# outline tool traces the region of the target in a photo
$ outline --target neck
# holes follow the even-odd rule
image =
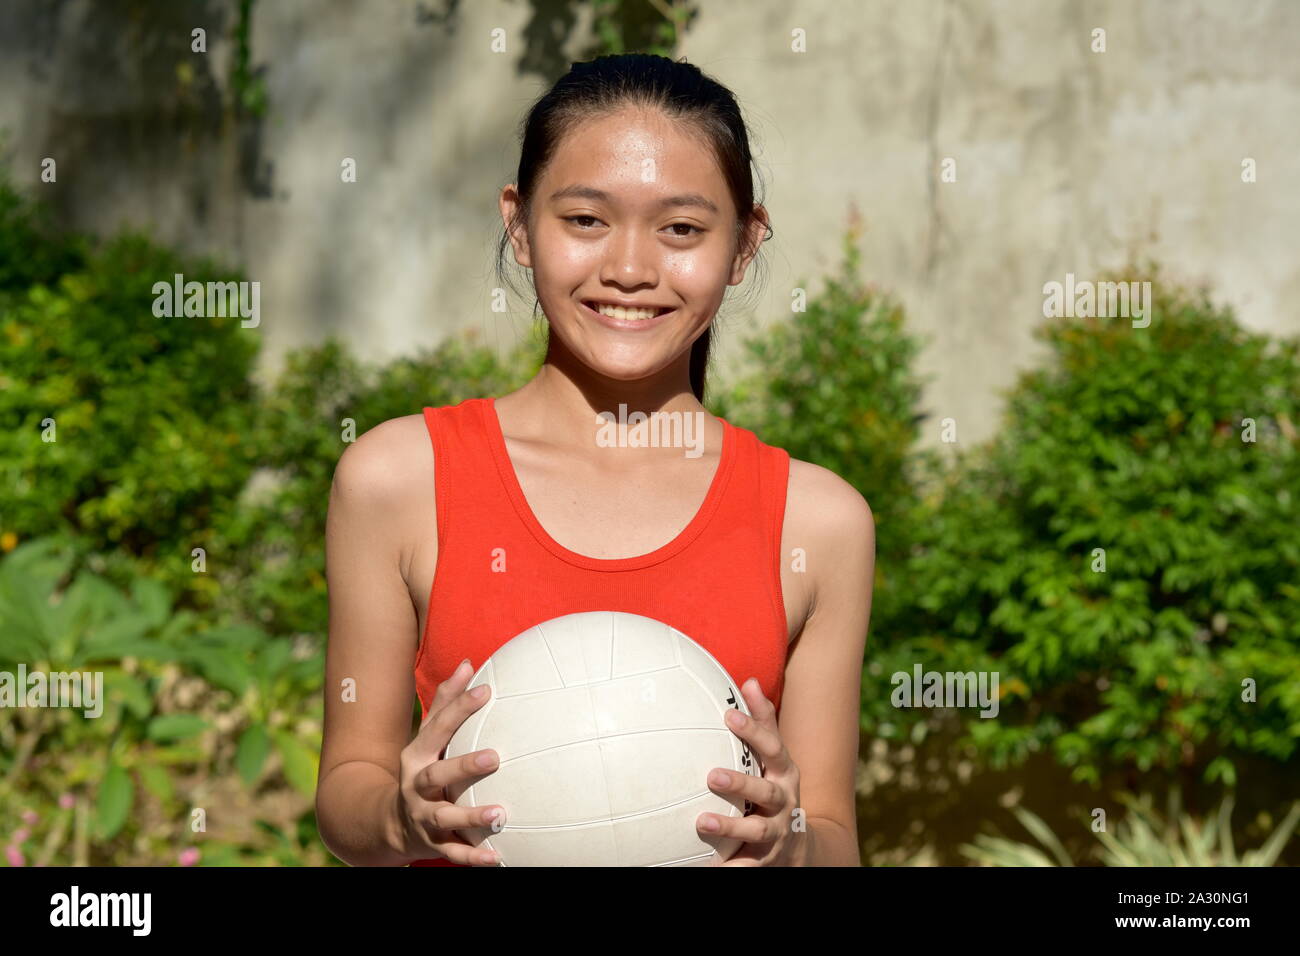
[[[622,459],[683,454],[680,448],[649,447],[635,448],[598,446],[599,413],[608,413],[616,423],[637,412],[647,415],[677,413],[703,425],[708,432],[717,437],[723,428],[695,397],[689,386],[686,364],[663,375],[639,381],[627,382],[595,377],[584,365],[580,378],[555,357],[550,355],[534,379],[496,403],[507,435],[563,446],[585,453],[608,453]]]

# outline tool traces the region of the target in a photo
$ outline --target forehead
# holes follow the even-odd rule
[[[576,185],[591,187],[610,193],[614,202],[632,205],[652,202],[667,194],[696,193],[713,202],[721,213],[731,209],[731,197],[711,147],[696,126],[670,118],[657,110],[630,106],[615,113],[595,117],[576,125],[558,144],[552,159],[539,182],[539,198],[547,202],[555,191]]]

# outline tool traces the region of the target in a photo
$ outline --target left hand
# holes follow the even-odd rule
[[[806,865],[807,835],[802,828],[797,832],[793,825],[800,798],[799,772],[781,738],[774,705],[764,696],[757,679],[751,678],[740,688],[752,717],[745,716],[739,709],[731,709],[726,717],[729,726],[761,760],[762,777],[717,767],[711,772],[706,783],[713,792],[741,797],[753,806],[753,810],[743,817],[727,817],[712,813],[701,813],[696,822],[698,831],[702,836],[724,836],[745,841],[736,852],[720,866],[775,866]],[[713,777],[721,772],[728,779],[724,784],[715,783]],[[705,825],[707,821],[716,821],[718,829],[710,830]]]

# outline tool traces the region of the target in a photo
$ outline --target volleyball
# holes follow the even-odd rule
[[[451,738],[444,754],[448,759],[489,747],[500,755],[496,771],[447,788],[447,799],[461,806],[501,805],[507,818],[499,833],[488,827],[457,831],[470,843],[497,851],[503,866],[713,866],[729,858],[741,844],[737,839],[699,833],[694,822],[702,811],[733,817],[745,815],[744,799],[712,792],[706,777],[715,766],[761,776],[756,754],[723,721],[728,708],[750,714],[737,684],[715,658],[690,637],[658,620],[630,613],[603,611],[569,614],[532,626],[499,648],[474,675],[467,689],[486,683],[492,689],[489,701],[468,717]]]

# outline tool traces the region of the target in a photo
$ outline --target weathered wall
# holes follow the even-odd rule
[[[777,236],[763,247],[770,267],[764,296],[752,313],[726,319],[719,342],[724,361],[746,328],[788,312],[791,289],[835,266],[851,202],[862,212],[865,274],[902,298],[914,328],[931,336],[922,370],[937,376],[926,398],[933,412],[958,416],[963,440],[980,439],[995,427],[1000,389],[1038,358],[1030,332],[1041,319],[1042,283],[1121,264],[1131,248],[1162,260],[1174,274],[1208,281],[1250,327],[1282,334],[1300,333],[1300,57],[1300,3],[1166,0],[1071,2],[705,0],[680,52],[735,90],[750,117]],[[278,0],[255,5],[252,62],[264,67],[271,111],[262,122],[239,122],[226,107],[234,2],[27,2],[0,5],[0,127],[8,130],[15,178],[48,196],[67,221],[101,231],[132,222],[193,250],[223,256],[262,282],[264,361],[273,368],[286,348],[336,331],[372,360],[393,357],[473,325],[501,344],[526,334],[526,317],[491,313],[497,190],[511,178],[517,122],[542,85],[517,69],[530,7],[496,0],[461,4],[451,28],[438,20],[446,1],[352,3],[335,0]],[[58,184],[39,184],[39,161],[49,155],[59,162]],[[208,29],[209,54],[191,54],[189,30]],[[342,157],[358,160],[358,183],[339,182]],[[1241,182],[1242,158],[1257,160],[1258,183]],[[1089,51],[1093,28],[1106,29],[1107,53]],[[506,30],[507,53],[490,52],[489,32]],[[943,158],[956,160],[957,182],[938,181]],[[794,28],[806,30],[808,53],[789,50]]]

